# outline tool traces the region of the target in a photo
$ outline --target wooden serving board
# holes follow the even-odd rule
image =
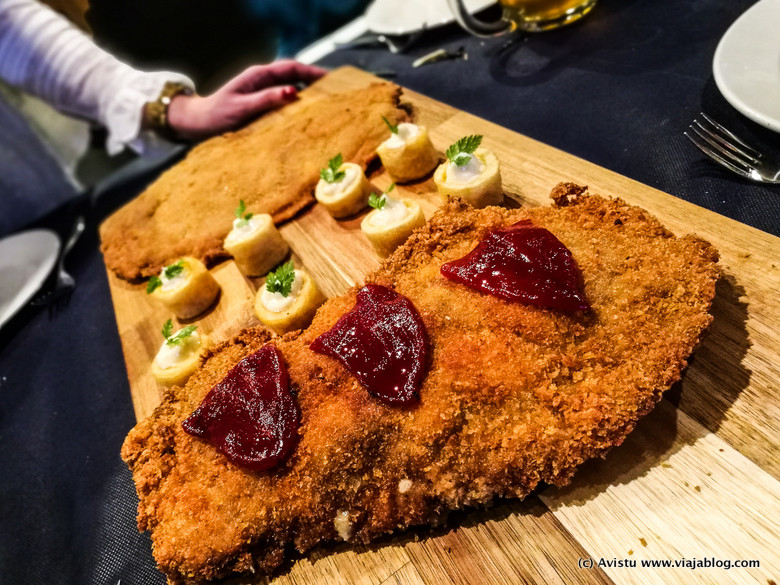
[[[404,100],[413,104],[417,121],[428,127],[434,144],[442,149],[464,135],[478,133],[499,158],[505,190],[524,206],[548,205],[549,190],[562,179],[588,185],[593,193],[620,197],[648,210],[676,234],[696,233],[720,249],[722,274],[713,307],[714,322],[680,383],[625,441],[604,459],[586,464],[567,489],[544,489],[523,501],[500,502],[490,509],[458,512],[444,528],[409,531],[368,547],[341,545],[325,547],[298,561],[274,582],[280,584],[463,584],[530,583],[542,585],[579,583],[652,584],[780,584],[780,409],[777,396],[780,377],[780,239],[718,215],[416,93],[404,91]],[[336,222],[318,205],[281,228],[298,264],[305,267],[328,296],[342,293],[380,263],[359,229],[360,218]],[[162,341],[159,330],[169,314],[148,299],[141,285],[132,285],[108,275],[137,418],[148,416],[160,400],[161,390],[149,374],[149,364]],[[223,341],[245,327],[258,324],[251,305],[261,281],[244,278],[231,260],[212,269],[223,290],[218,305],[198,322],[214,341]],[[351,67],[334,72],[307,93],[333,93],[362,87],[376,79]],[[398,186],[399,194],[416,196],[428,217],[440,203],[431,180],[409,187]],[[371,178],[375,186],[384,190],[391,181],[382,173]],[[642,560],[677,563],[683,566],[642,567]],[[759,566],[735,567],[734,562],[757,561]]]

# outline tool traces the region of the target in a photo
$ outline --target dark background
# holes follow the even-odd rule
[[[202,93],[209,93],[249,65],[271,61],[275,56],[289,57],[320,37],[362,13],[369,0],[221,0],[217,3],[213,0],[91,0],[86,17],[97,42],[112,53],[142,69],[160,69],[180,71],[190,76]]]

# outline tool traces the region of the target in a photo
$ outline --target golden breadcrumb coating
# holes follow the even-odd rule
[[[674,237],[649,214],[622,201],[586,195],[576,184],[555,187],[556,206],[531,209],[471,208],[456,200],[440,210],[365,281],[391,286],[414,302],[430,336],[429,365],[416,408],[392,408],[371,397],[337,361],[309,350],[309,343],[353,307],[357,288],[322,305],[309,329],[272,341],[282,350],[302,414],[299,442],[289,459],[270,472],[252,473],[231,464],[210,445],[183,432],[181,423],[234,364],[270,340],[263,329],[250,330],[212,350],[185,387],[171,390],[154,414],[130,431],[121,453],[133,472],[139,496],[139,528],[151,532],[156,560],[172,583],[194,583],[244,571],[272,572],[293,546],[303,552],[323,541],[343,538],[364,543],[389,532],[442,519],[452,509],[485,503],[497,496],[524,497],[542,482],[565,485],[582,462],[619,444],[679,376],[711,318],[708,313],[718,276],[716,250],[698,237]],[[487,230],[524,219],[549,230],[568,247],[581,269],[592,312],[575,315],[504,301],[446,280],[439,272],[441,264],[470,252]]]
[[[124,279],[133,280],[157,274],[161,268],[182,256],[194,256],[207,264],[229,256],[223,247],[223,240],[232,227],[233,213],[242,198],[251,213],[269,213],[277,223],[287,220],[314,202],[313,191],[319,179],[319,171],[340,151],[344,159],[365,168],[376,156],[376,147],[384,140],[387,130],[381,116],[394,120],[405,120],[408,114],[399,107],[400,87],[387,83],[375,83],[367,88],[316,99],[303,97],[299,102],[286,106],[275,115],[262,118],[241,130],[215,137],[193,148],[185,159],[166,172],[140,195],[108,218],[101,227],[102,250],[107,267]]]

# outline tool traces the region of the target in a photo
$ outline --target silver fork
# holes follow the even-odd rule
[[[695,119],[689,127],[690,132],[684,131],[685,136],[704,153],[715,161],[739,175],[757,182],[776,184],[780,182],[780,157],[767,155],[756,150],[718,123],[702,112],[701,119]]]
[[[32,306],[46,306],[53,307],[56,303],[60,303],[67,299],[75,288],[75,280],[64,268],[64,262],[67,255],[74,246],[85,229],[85,220],[83,216],[79,215],[76,219],[68,239],[65,244],[60,254],[57,264],[57,275],[54,287],[48,291],[41,294],[33,298],[31,302]]]

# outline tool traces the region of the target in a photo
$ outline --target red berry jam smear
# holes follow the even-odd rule
[[[479,291],[491,294],[503,299],[571,312],[589,310],[590,306],[584,294],[582,275],[570,251],[548,230],[532,225],[530,221],[525,220],[510,226],[489,231],[475,249],[465,256],[442,265],[441,272],[445,277]]]
[[[335,358],[374,396],[388,404],[398,406],[415,404],[419,399],[419,390],[427,365],[428,339],[426,329],[417,311],[409,299],[386,287],[374,284],[368,284],[358,291],[356,303],[353,309],[341,317],[333,327],[313,341],[310,347],[313,351]]]
[[[275,346],[268,344],[253,354],[246,357],[233,367],[223,380],[211,389],[197,409],[181,424],[187,433],[206,440],[235,464],[254,471],[260,471],[270,469],[285,459],[295,445],[300,415],[298,407],[289,389],[289,378],[282,354]]]

